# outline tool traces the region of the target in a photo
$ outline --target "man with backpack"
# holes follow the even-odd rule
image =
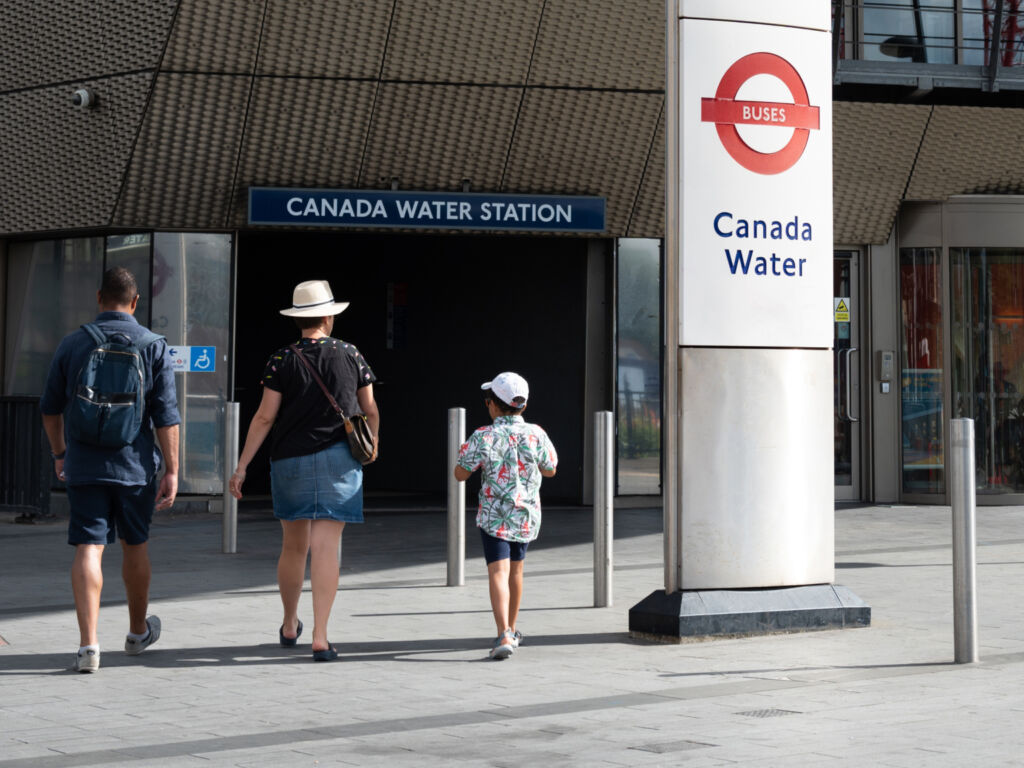
[[[116,267],[106,270],[97,297],[100,310],[96,320],[65,337],[56,350],[40,405],[58,479],[66,481],[70,513],[68,543],[76,547],[72,568],[72,585],[80,633],[80,645],[75,665],[78,672],[95,672],[99,667],[98,621],[102,586],[102,557],[105,546],[120,537],[123,549],[123,571],[130,621],[124,651],[135,656],[159,639],[161,626],[157,616],[146,617],[151,570],[147,545],[153,511],[172,507],[177,491],[179,418],[173,373],[165,340],[139,324],[133,316],[139,299],[136,279],[127,269]],[[165,474],[157,482],[162,462]]]

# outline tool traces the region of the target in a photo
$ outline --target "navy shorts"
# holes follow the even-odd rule
[[[154,510],[158,484],[156,478],[148,485],[133,486],[115,485],[79,485],[67,486],[67,493],[70,509],[68,543],[72,545],[87,544],[113,544],[118,537],[131,546],[147,542]]]
[[[508,541],[494,537],[487,533],[481,527],[480,531],[485,560],[488,564],[501,560],[508,559],[512,561],[521,561],[525,559],[526,554],[529,543],[525,542]]]

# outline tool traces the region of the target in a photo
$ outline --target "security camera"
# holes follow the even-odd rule
[[[72,103],[76,106],[84,109],[87,108],[95,107],[97,103],[97,97],[95,93],[89,89],[85,88],[78,88],[72,95]]]

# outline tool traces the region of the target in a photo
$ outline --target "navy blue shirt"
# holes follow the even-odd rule
[[[147,485],[161,468],[161,457],[154,435],[154,427],[172,426],[180,423],[174,377],[165,340],[159,339],[147,347],[142,354],[146,369],[145,409],[141,430],[133,442],[123,448],[107,448],[79,442],[69,439],[65,422],[65,437],[67,448],[64,469],[67,485],[107,484],[130,485]],[[42,414],[63,415],[74,395],[79,372],[96,345],[86,331],[79,329],[64,338],[57,348],[48,376],[40,407]],[[129,313],[108,311],[99,314],[94,322],[106,333],[121,332],[136,341],[144,335],[145,329]]]

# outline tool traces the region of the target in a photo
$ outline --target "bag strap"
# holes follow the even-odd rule
[[[98,345],[102,345],[106,343],[108,339],[104,332],[94,323],[86,323],[81,326],[93,340]]]
[[[297,345],[291,344],[289,347],[297,357],[306,367],[330,403],[335,412],[343,421],[347,421],[348,419],[334,397],[330,393],[317,372],[310,362],[306,359]]]

